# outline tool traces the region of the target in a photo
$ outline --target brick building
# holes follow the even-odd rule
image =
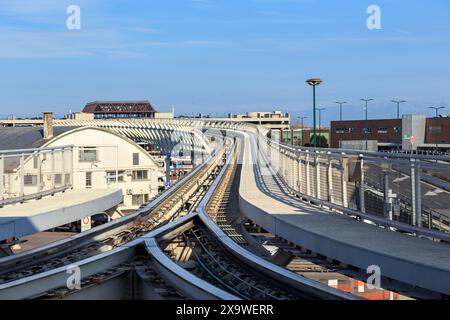
[[[440,151],[450,151],[450,117],[427,118],[423,115],[403,115],[402,119],[379,119],[364,121],[366,120],[334,121],[331,122],[331,126],[330,139],[332,148],[346,147],[353,142],[359,146],[364,146],[367,132],[367,140],[375,144],[375,148],[379,150],[386,150],[395,149],[400,146],[403,150],[436,150],[436,142]]]

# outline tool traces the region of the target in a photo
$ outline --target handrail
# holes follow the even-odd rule
[[[48,190],[43,191],[36,193],[8,199],[0,200],[0,207],[7,205],[18,203],[21,203],[29,200],[36,199],[44,197],[55,194],[56,193],[63,192],[69,189],[72,189],[73,186],[70,184],[71,185],[67,185]]]
[[[372,222],[381,226],[391,227],[401,231],[408,232],[414,234],[450,242],[450,234],[442,232],[409,225],[404,223],[398,222],[368,214],[358,211],[324,200],[311,196],[309,196],[296,190],[289,186],[281,175],[272,166],[264,153],[260,153],[267,164],[269,169],[273,175],[278,177],[284,186],[289,192],[314,203],[339,211],[346,215],[358,217]]]
[[[23,154],[23,153],[27,154],[37,152],[46,152],[50,151],[61,150],[70,149],[75,147],[75,145],[65,145],[61,146],[50,147],[38,148],[18,149],[4,150],[0,150],[0,155],[13,154]]]

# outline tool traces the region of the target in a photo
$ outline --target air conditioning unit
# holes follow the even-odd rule
[[[133,190],[131,189],[127,189],[126,192],[127,195],[133,195]]]

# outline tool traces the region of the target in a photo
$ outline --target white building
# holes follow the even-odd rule
[[[55,127],[49,126],[42,127],[12,128],[0,128],[0,150],[36,148],[55,148],[63,146],[74,146],[63,151],[49,152],[38,152],[25,157],[21,162],[20,158],[3,160],[2,170],[4,175],[4,198],[10,198],[42,192],[54,188],[70,185],[75,189],[122,189],[123,201],[119,207],[122,211],[135,209],[158,194],[158,166],[151,156],[137,144],[125,137],[102,128],[86,127]]]

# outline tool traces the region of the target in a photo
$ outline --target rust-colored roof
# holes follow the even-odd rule
[[[88,113],[153,113],[156,111],[147,100],[142,101],[98,101],[92,102],[87,104],[83,110],[83,112]]]

